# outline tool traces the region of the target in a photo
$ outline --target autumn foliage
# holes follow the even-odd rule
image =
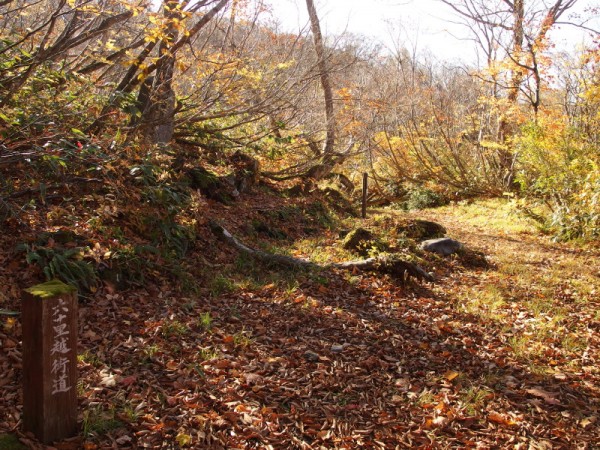
[[[510,448],[592,448],[598,441],[598,252],[590,244],[600,239],[600,47],[596,32],[583,48],[560,54],[554,47],[551,32],[576,2],[448,0],[470,29],[482,57],[478,67],[433,59],[401,44],[390,50],[353,34],[319,37],[319,2],[308,1],[312,26],[294,33],[282,30],[266,3],[259,0],[0,0],[0,275],[0,343],[0,441],[19,428],[20,327],[18,313],[21,287],[56,277],[77,287],[80,295],[80,435],[60,448]],[[417,214],[439,222],[467,246],[449,258],[425,253],[403,226],[416,217],[412,211],[436,207]],[[344,270],[344,263],[359,256],[386,259],[392,254],[424,271],[419,283],[366,270]],[[214,238],[210,223],[222,223],[254,251],[240,253]],[[343,238],[359,222],[377,237],[361,243],[358,256],[343,247]],[[369,219],[358,219],[360,182],[367,173]],[[272,264],[272,254],[288,261],[312,261],[289,269]],[[35,439],[20,433],[20,441],[35,448]]]

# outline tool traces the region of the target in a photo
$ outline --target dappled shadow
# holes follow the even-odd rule
[[[139,407],[139,417],[112,434],[114,439],[129,437],[131,447],[174,441],[183,432],[194,445],[215,448],[261,448],[267,445],[282,448],[353,447],[380,448],[432,446],[442,437],[457,448],[477,442],[501,446],[520,438],[524,443],[544,439],[564,447],[593,440],[594,432],[577,428],[577,421],[594,413],[598,392],[566,376],[563,380],[533,374],[509,355],[498,335],[499,325],[459,311],[427,286],[402,287],[386,279],[359,275],[349,282],[346,273],[329,273],[324,284],[305,276],[297,289],[286,293],[274,286],[213,299],[188,299],[187,303],[164,297],[123,298],[119,295],[83,309],[82,344],[91,356],[81,369],[85,385],[83,408],[102,403]],[[120,375],[116,386],[105,385],[106,372]],[[201,324],[199,317],[207,311],[212,319],[210,326]],[[570,430],[569,436],[557,435],[556,430]],[[179,332],[173,323],[185,325]]]
[[[456,284],[481,275],[483,267],[458,257],[439,260],[438,285],[421,284],[403,285],[385,276],[337,271],[284,273],[286,280],[297,279],[297,285],[276,282],[221,295],[205,293],[185,298],[169,291],[169,286],[125,293],[99,292],[94,300],[82,305],[80,321],[80,407],[89,439],[104,446],[166,448],[179,441],[193,448],[460,448],[478,446],[494,448],[522,445],[549,445],[559,448],[586,447],[600,439],[599,431],[589,424],[597,414],[599,398],[596,373],[573,373],[555,354],[539,355],[546,366],[561,366],[555,374],[541,373],[533,363],[514,353],[503,334],[507,324],[494,319],[463,312],[451,290]],[[1,391],[12,395],[3,400],[8,424],[18,425],[20,400],[19,371],[13,371]],[[273,271],[264,267],[244,267],[244,260],[238,262],[239,272]],[[93,427],[91,417],[101,424],[112,417],[112,428]],[[18,360],[19,345],[11,358]],[[486,239],[506,239],[488,234]]]

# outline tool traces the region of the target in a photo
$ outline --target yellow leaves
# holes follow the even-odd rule
[[[85,4],[77,8],[79,10],[87,13],[100,14],[102,13],[101,9],[96,6],[97,5],[89,4]]]
[[[254,82],[258,82],[262,81],[263,77],[263,73],[257,70],[253,70],[247,67],[241,67],[237,72],[239,76],[246,78],[246,79]]]
[[[452,381],[457,378],[460,374],[459,372],[454,371],[450,370],[444,374],[444,378],[449,381]]]
[[[121,49],[115,45],[114,42],[116,42],[112,39],[107,40],[104,45],[107,50],[112,51],[117,51]]]
[[[134,5],[126,2],[127,3],[122,4],[125,9],[132,12],[133,13],[133,17],[137,17],[144,9],[142,6],[138,5]]]
[[[174,40],[172,34],[176,34],[178,33],[185,36],[189,36],[190,33],[185,24],[188,14],[181,12],[183,13],[178,13],[180,17],[165,17],[156,13],[152,13],[148,14],[148,20],[154,27],[146,31],[145,40],[147,42],[155,42],[159,41],[170,42]]]
[[[177,59],[176,64],[177,69],[183,72],[187,71],[190,67],[190,65],[185,63],[184,61],[178,60]]]
[[[192,441],[192,437],[189,435],[184,433],[180,433],[176,436],[176,440],[180,447],[185,447],[190,445]]]
[[[5,331],[9,331],[13,329],[17,321],[16,320],[14,317],[8,317],[3,325],[3,327]]]
[[[479,145],[483,148],[495,150],[506,150],[507,146],[506,145],[496,141],[491,141],[483,139],[479,143]]]
[[[284,70],[294,66],[295,65],[295,61],[294,60],[290,60],[286,62],[281,62],[276,65],[275,68],[278,70]]]

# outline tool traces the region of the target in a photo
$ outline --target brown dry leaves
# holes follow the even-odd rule
[[[600,439],[597,422],[600,403],[597,332],[589,336],[585,357],[590,361],[572,371],[568,355],[556,346],[532,363],[516,355],[502,334],[502,324],[460,310],[457,305],[463,285],[493,281],[498,274],[464,266],[456,258],[437,271],[442,278],[440,285],[400,287],[387,278],[334,272],[312,276],[299,273],[299,287],[291,293],[273,284],[215,297],[181,298],[158,279],[152,289],[123,293],[102,292],[80,309],[80,410],[87,421],[85,434],[75,443],[82,448],[301,448],[592,448]],[[1,399],[0,428],[5,431],[19,428],[20,324],[5,322],[0,334]],[[528,319],[515,309],[515,326]],[[554,374],[535,369],[536,363],[551,367]],[[212,318],[210,326],[201,320],[202,315]]]

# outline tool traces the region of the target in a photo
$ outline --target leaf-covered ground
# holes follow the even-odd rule
[[[488,268],[471,256],[428,258],[427,267],[439,279],[436,284],[403,285],[385,276],[358,272],[280,273],[270,282],[232,284],[224,274],[209,288],[186,296],[159,278],[144,289],[119,291],[106,286],[80,305],[79,403],[81,419],[81,435],[55,446],[62,449],[131,448],[292,449],[421,448],[593,449],[600,441],[599,295],[600,266],[598,249],[555,243],[508,213],[503,202],[486,202],[412,213],[414,217],[434,219],[469,248],[487,254]],[[0,433],[11,433],[33,449],[40,445],[20,430],[21,394],[20,387],[21,341],[19,318],[2,317],[0,333]],[[2,307],[19,308],[13,300],[31,275],[10,253],[1,254]],[[238,271],[277,272],[239,258],[207,237],[206,260],[227,274]],[[324,259],[324,247],[340,242],[334,231],[324,231],[311,256]],[[234,208],[225,219],[234,223],[233,229],[241,232],[241,218]],[[375,228],[386,222],[385,216],[405,214],[389,211],[368,223]],[[4,235],[2,248],[10,248],[11,238]]]

